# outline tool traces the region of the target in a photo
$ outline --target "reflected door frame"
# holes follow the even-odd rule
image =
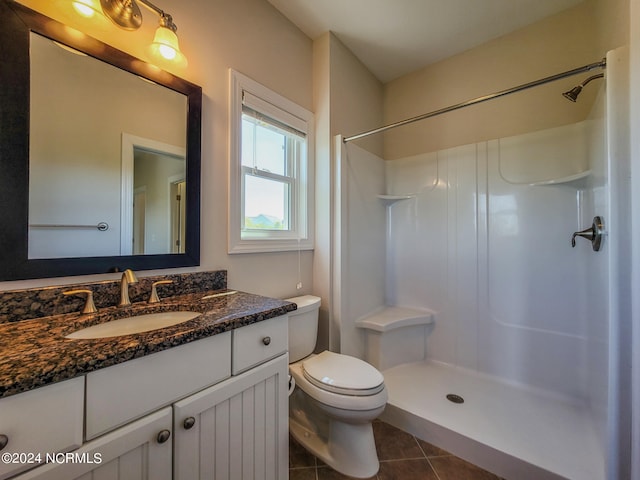
[[[171,219],[169,223],[170,230],[169,235],[171,246],[170,253],[184,253],[186,224],[186,182],[185,175],[177,175],[168,178],[168,183],[170,203],[170,215]]]
[[[122,134],[122,145],[121,156],[122,166],[121,173],[122,179],[121,183],[122,187],[121,198],[121,232],[120,255],[132,255],[133,247],[133,214],[134,192],[134,159],[135,149],[137,148],[162,154],[186,158],[186,148],[168,144],[154,140],[137,136],[124,132]]]
[[[133,219],[132,248],[134,255],[140,255],[145,253],[145,234],[146,212],[146,186],[134,188],[133,203]]]

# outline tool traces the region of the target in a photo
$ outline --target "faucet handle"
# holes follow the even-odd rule
[[[588,240],[592,243],[592,247],[593,251],[599,251],[601,248],[604,233],[604,222],[601,216],[595,216],[591,227],[578,232],[574,232],[571,238],[571,243],[572,247],[576,247],[576,237],[580,237],[584,238]]]
[[[62,291],[63,295],[67,295],[86,294],[86,301],[82,313],[85,314],[92,313],[96,313],[97,309],[95,306],[93,299],[93,292],[89,289],[75,289],[77,290]]]
[[[157,285],[168,284],[170,284],[174,282],[171,280],[160,280],[162,281],[157,281],[152,283],[152,289],[150,297],[148,303],[157,303],[161,300],[160,299],[157,293]]]

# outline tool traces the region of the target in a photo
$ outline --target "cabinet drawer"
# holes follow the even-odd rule
[[[86,376],[86,440],[93,438],[208,386],[212,385],[230,376],[231,368],[231,331],[163,351],[90,373]]]
[[[80,377],[12,396],[0,399],[0,434],[8,436],[8,442],[1,453],[26,454],[41,454],[43,462],[46,454],[73,450],[82,444],[84,390],[84,378]],[[0,479],[4,479],[15,473],[36,466],[31,459],[25,457],[25,463],[0,462]]]
[[[232,374],[235,375],[286,352],[288,347],[288,316],[284,315],[237,329],[232,331],[233,335],[233,347]]]

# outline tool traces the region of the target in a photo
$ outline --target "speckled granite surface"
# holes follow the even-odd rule
[[[65,296],[61,292],[76,289],[90,288],[93,292],[95,305],[99,309],[117,305],[120,297],[120,281],[116,279],[99,282],[0,292],[0,323],[21,321],[54,315],[82,311],[85,299],[81,296]],[[227,270],[219,270],[210,272],[201,272],[143,277],[139,277],[139,283],[130,285],[129,292],[131,303],[148,301],[152,283],[159,280],[172,280],[172,284],[158,286],[158,292],[161,298],[184,294],[223,289],[227,287]]]
[[[205,299],[206,295],[229,292],[224,290],[208,290],[176,296],[153,305],[141,302],[128,307],[112,307],[100,309],[98,313],[90,314],[69,313],[22,321],[7,322],[0,325],[0,397],[8,396],[67,379],[196,340],[285,314],[296,309],[296,305],[285,301],[242,292]],[[65,335],[82,328],[104,322],[143,313],[184,310],[197,311],[203,313],[194,319],[174,326],[142,333],[101,339],[84,340],[66,339]]]

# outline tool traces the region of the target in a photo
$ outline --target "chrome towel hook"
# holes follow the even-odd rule
[[[595,216],[591,227],[586,229],[579,232],[574,232],[571,238],[571,243],[572,247],[576,247],[576,240],[575,240],[577,236],[584,238],[591,241],[592,245],[593,251],[598,251],[601,249],[604,232],[604,222],[601,216]]]

